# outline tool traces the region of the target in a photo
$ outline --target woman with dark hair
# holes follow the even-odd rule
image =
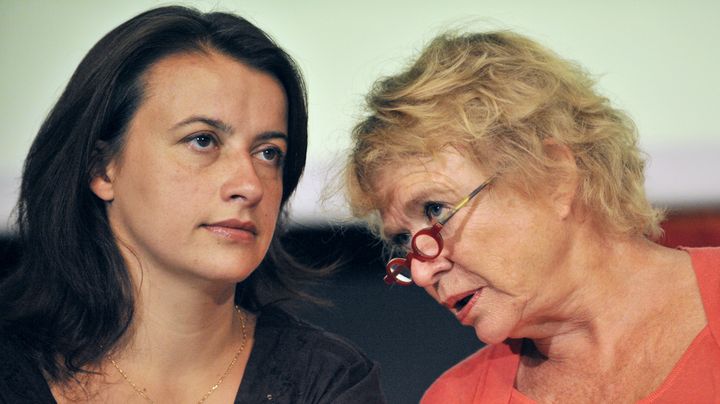
[[[22,264],[0,282],[0,402],[252,402],[383,402],[376,366],[350,344],[306,324],[279,309],[276,302],[301,295],[295,284],[312,275],[284,252],[277,240],[280,216],[304,169],[307,140],[307,115],[304,85],[293,60],[262,31],[240,17],[224,13],[203,13],[183,7],[163,7],[140,14],[111,31],[89,51],[40,130],[26,159],[18,208],[18,230],[24,247]]]

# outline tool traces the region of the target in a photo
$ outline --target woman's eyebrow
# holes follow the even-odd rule
[[[192,116],[178,123],[171,128],[176,129],[183,126],[198,122],[203,123],[217,129],[221,131],[229,134],[234,132],[234,128],[230,124],[226,123],[221,120],[208,117],[206,116],[199,115],[195,116]]]
[[[444,186],[438,186],[430,185],[410,194],[409,199],[402,204],[402,211],[407,214],[409,212],[419,212],[421,207],[423,207],[429,201],[439,201],[445,198],[441,196],[452,190]]]
[[[287,144],[288,140],[288,135],[282,132],[278,131],[266,131],[268,132],[263,132],[257,135],[255,138],[256,141],[262,141],[275,139],[279,139],[284,140]]]
[[[443,190],[433,187],[427,187],[410,193],[410,198],[401,204],[401,211],[403,215],[408,218],[416,217],[422,215],[422,208],[429,199],[432,194]],[[399,228],[394,227],[385,227],[382,232],[383,237],[389,240],[400,234],[407,233],[407,230]]]
[[[432,192],[431,190],[426,189],[416,193],[411,196],[411,198],[404,202],[402,206],[402,210],[406,215],[410,212],[414,212],[417,211],[418,207],[423,206],[426,201],[427,201],[429,197]]]

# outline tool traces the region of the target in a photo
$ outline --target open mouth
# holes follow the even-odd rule
[[[454,308],[455,310],[460,311],[468,304],[473,297],[474,293],[470,294],[469,294],[455,303]]]
[[[479,289],[467,292],[465,295],[456,295],[457,300],[456,301],[452,298],[447,301],[445,305],[448,308],[453,311],[458,320],[462,322],[469,314],[473,307],[480,297],[483,287],[479,288]]]

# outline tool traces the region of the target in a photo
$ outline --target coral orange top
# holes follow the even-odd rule
[[[638,402],[643,403],[720,403],[720,248],[688,248],[699,285],[708,324],[696,337],[664,381],[653,393]],[[499,403],[526,404],[535,402],[514,388],[514,382],[519,363],[522,340],[509,340],[505,343],[486,347],[461,362],[443,374],[426,392],[421,401],[422,404],[481,403]]]

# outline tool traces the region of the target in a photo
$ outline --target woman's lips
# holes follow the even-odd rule
[[[460,311],[470,300],[473,297],[474,293],[470,293],[455,303],[454,308],[456,311]]]
[[[221,237],[234,241],[250,241],[254,239],[256,235],[256,227],[250,222],[245,222],[234,220],[225,220],[227,221],[218,222],[210,224],[206,224],[201,227],[203,227],[212,233]]]
[[[456,318],[462,323],[468,315],[481,295],[482,288],[476,291],[472,294],[468,295],[464,298],[457,302],[461,305],[455,307],[460,310],[456,314]]]

